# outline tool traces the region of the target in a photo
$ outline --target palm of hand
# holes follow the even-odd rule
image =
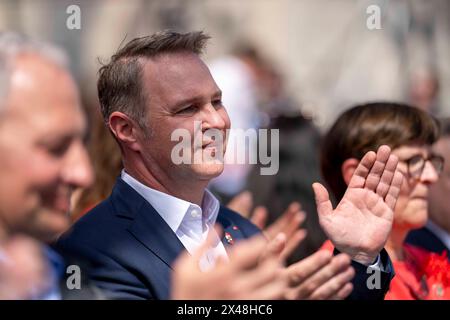
[[[368,152],[360,161],[349,183],[348,188],[338,206],[333,210],[331,202],[327,191],[322,185],[317,183],[313,185],[316,196],[316,200],[320,223],[324,231],[339,251],[349,254],[355,260],[366,264],[373,262],[378,254],[384,246],[389,236],[392,227],[394,207],[399,194],[403,176],[397,169],[398,158],[390,153],[390,148],[386,146],[381,146],[376,153]]]
[[[331,215],[326,216],[321,222],[323,228],[329,237],[334,240],[334,244],[339,251],[348,253],[352,256],[363,254],[376,255],[383,249],[391,230],[393,218],[393,211],[378,194],[370,190],[362,188],[349,188],[341,201]]]

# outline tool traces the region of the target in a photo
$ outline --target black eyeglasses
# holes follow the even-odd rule
[[[422,175],[426,162],[429,161],[432,165],[438,174],[439,175],[442,173],[444,164],[444,159],[442,156],[433,154],[425,158],[421,155],[416,155],[410,158],[405,160],[400,160],[406,163],[408,168],[408,172],[411,177],[415,179],[419,179]]]

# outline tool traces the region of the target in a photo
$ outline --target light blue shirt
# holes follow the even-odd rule
[[[42,246],[42,250],[43,256],[47,264],[47,268],[48,273],[46,276],[46,280],[48,280],[46,288],[30,287],[29,296],[27,297],[19,297],[34,300],[62,300],[59,284],[63,274],[65,265],[63,259],[54,251],[50,247],[46,246]],[[9,257],[0,248],[0,263],[9,263]]]
[[[47,258],[49,265],[49,270],[50,274],[49,277],[50,280],[48,289],[35,297],[34,299],[39,300],[61,300],[62,298],[60,289],[59,285],[60,281],[63,277],[65,271],[64,269],[65,265],[64,261],[61,256],[49,247],[44,245],[44,254]]]

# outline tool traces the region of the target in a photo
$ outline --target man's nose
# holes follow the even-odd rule
[[[62,175],[65,182],[75,188],[84,188],[88,187],[93,184],[94,180],[94,175],[93,170],[86,148],[81,141],[76,143],[72,146],[68,152],[66,160],[64,166]]]
[[[205,109],[205,110],[202,121],[202,127],[204,130],[211,129],[217,129],[222,130],[227,129],[226,112],[223,108],[221,112],[212,105],[210,103]]]
[[[425,164],[420,180],[424,183],[428,183],[429,184],[434,183],[439,179],[439,175],[436,169],[432,164],[430,161],[426,161]]]

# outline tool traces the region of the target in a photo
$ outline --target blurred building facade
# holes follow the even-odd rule
[[[434,101],[433,112],[444,117],[450,115],[450,45],[450,2],[446,0],[360,0],[245,0],[216,1],[212,0],[83,0],[0,0],[0,30],[13,29],[40,39],[53,41],[65,47],[72,57],[74,71],[86,94],[95,96],[95,79],[99,65],[98,58],[108,58],[124,41],[162,29],[171,28],[181,30],[203,29],[213,36],[206,59],[214,59],[228,53],[237,42],[249,41],[256,46],[276,64],[286,78],[289,94],[295,98],[305,114],[312,117],[317,126],[323,129],[330,125],[338,114],[352,103],[378,99],[391,99],[407,101],[411,98],[411,85],[424,74],[429,75],[440,85]],[[66,11],[69,5],[78,5],[81,10],[81,30],[69,30],[65,25],[69,15]],[[367,11],[370,5],[379,6],[381,15],[381,29],[370,30],[366,24],[371,15]]]

